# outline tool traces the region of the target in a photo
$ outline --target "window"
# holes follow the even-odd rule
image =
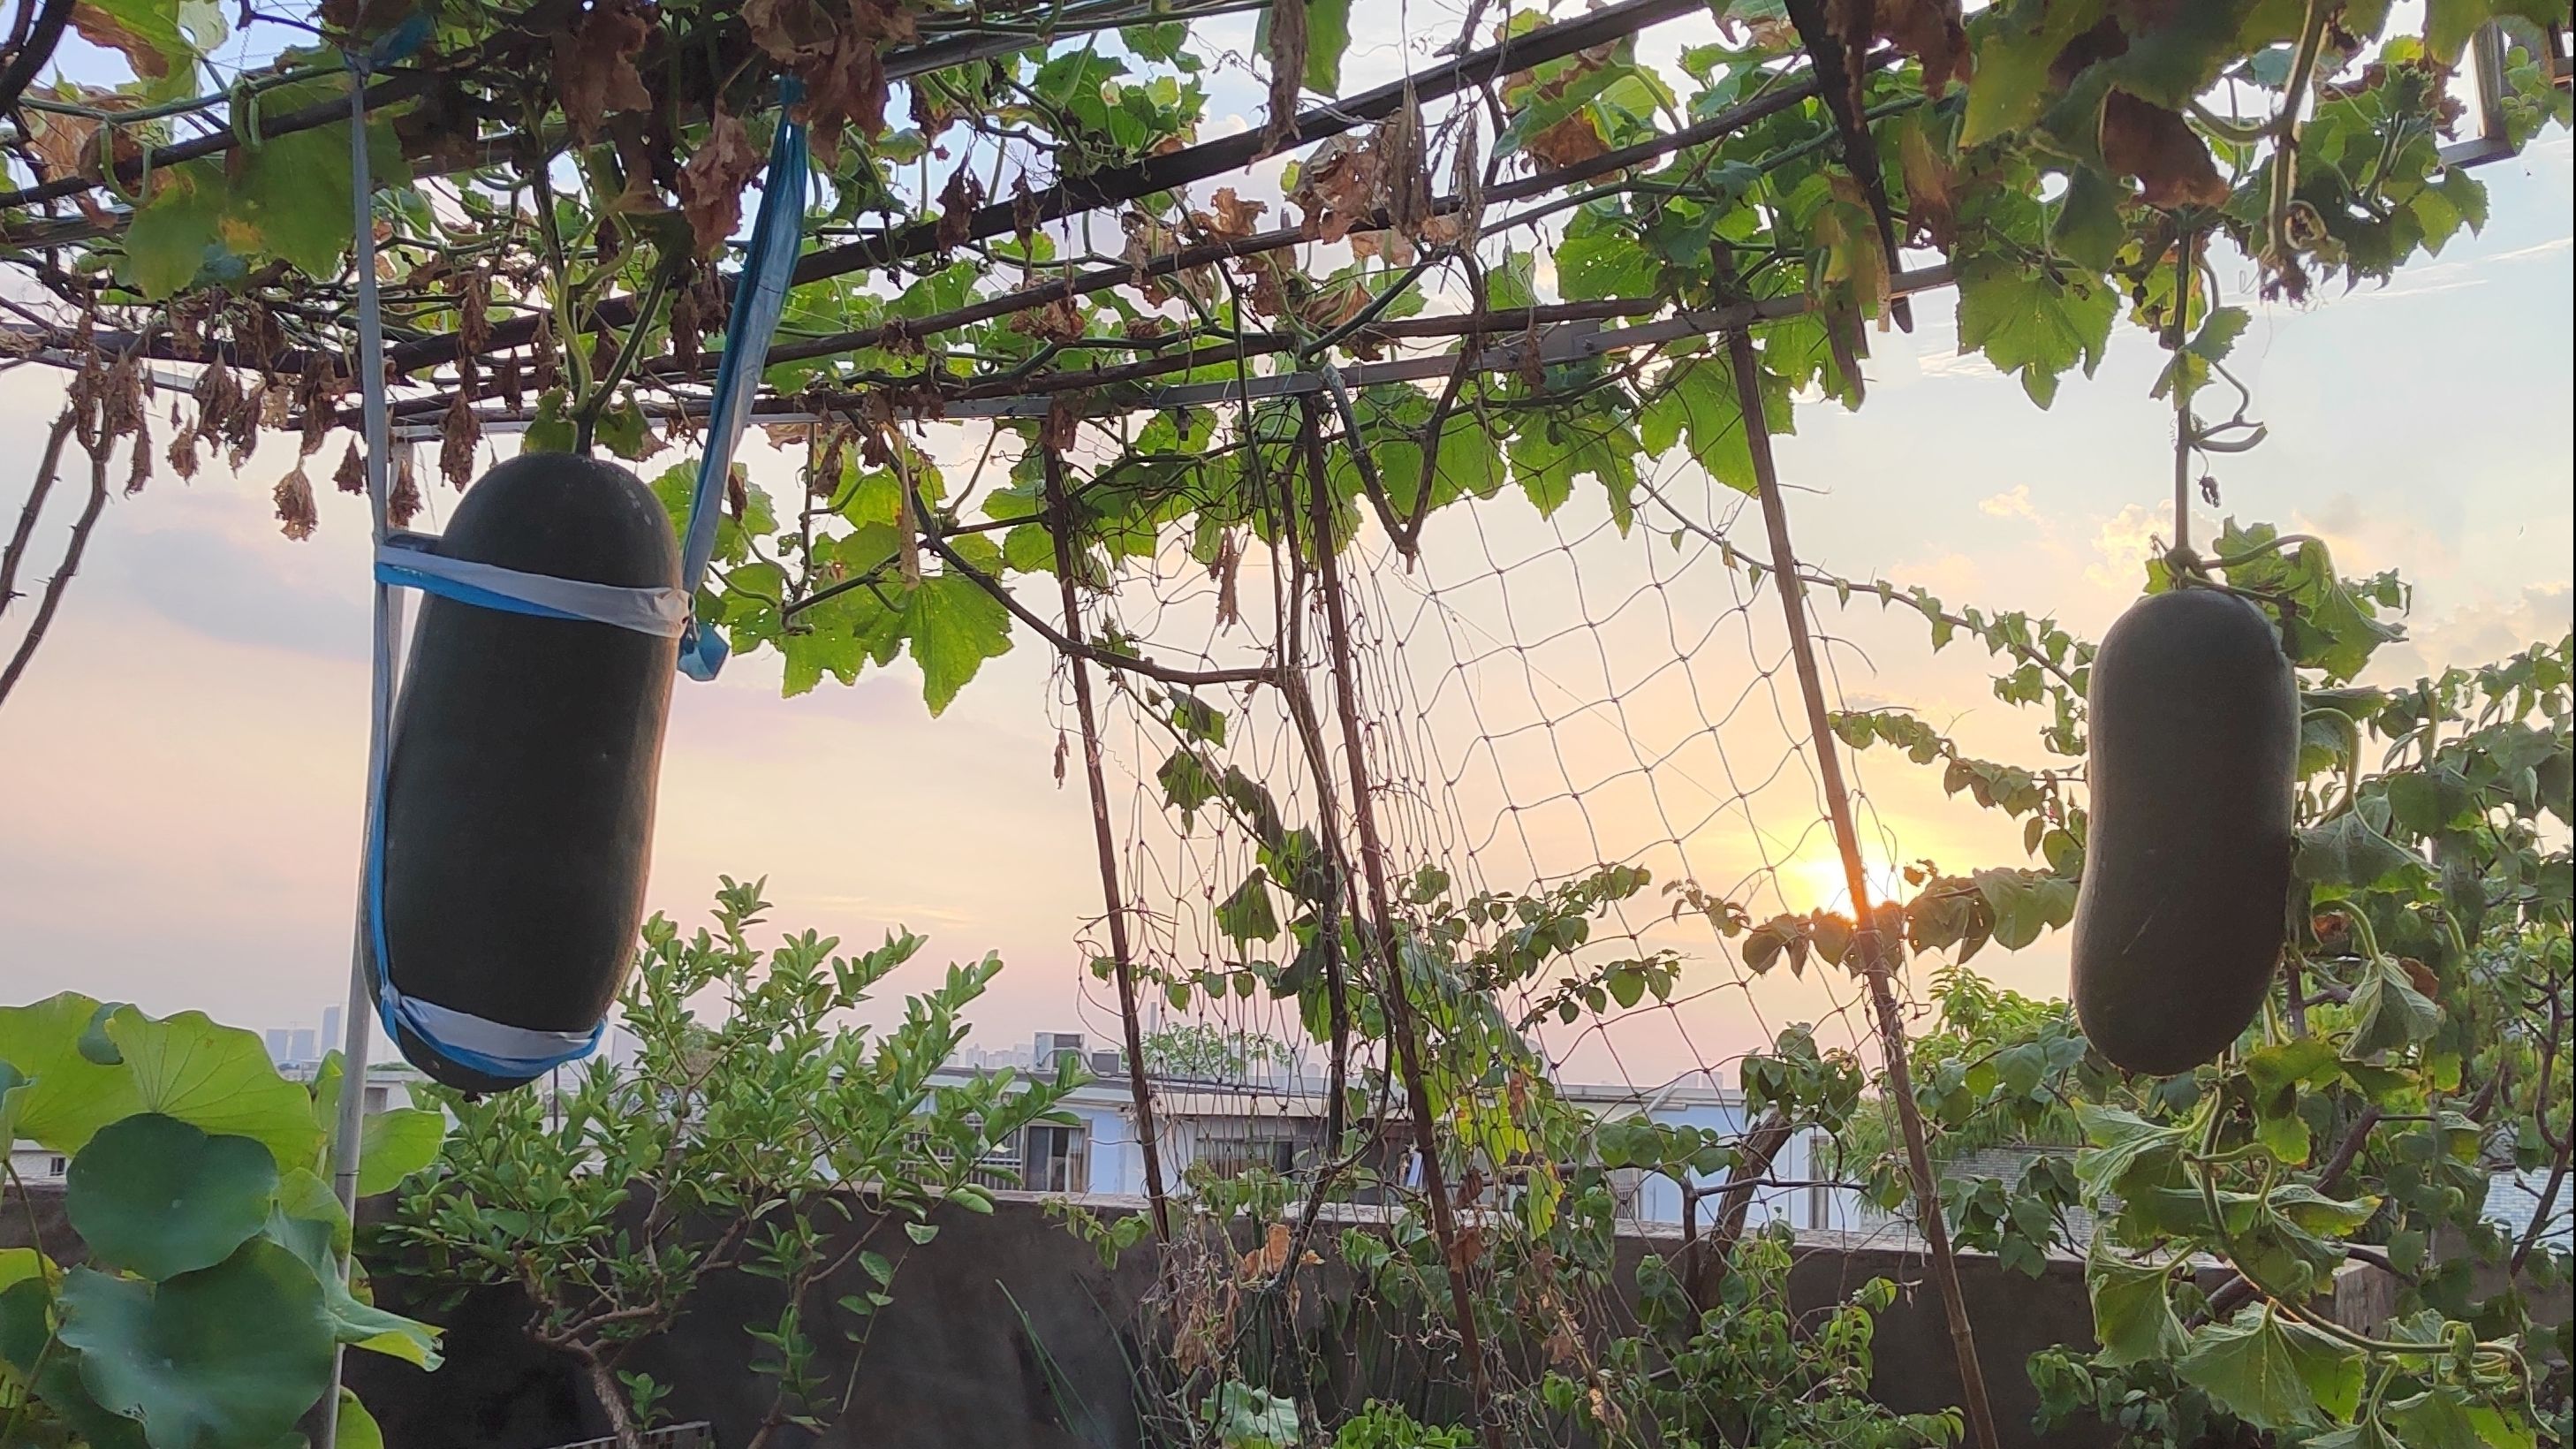
[[[1198,1128],[1192,1165],[1209,1177],[1228,1180],[1257,1169],[1282,1176],[1292,1176],[1311,1156],[1314,1133],[1286,1120],[1218,1120],[1203,1121]]]
[[[1035,1124],[1023,1129],[1020,1183],[1026,1190],[1044,1192],[1085,1192],[1089,1187],[1086,1129],[1079,1125]]]
[[[50,1156],[48,1172],[49,1176],[58,1178],[67,1175],[67,1157],[60,1155]]]

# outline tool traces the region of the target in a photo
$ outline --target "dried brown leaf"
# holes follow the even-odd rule
[[[943,252],[971,240],[975,213],[985,200],[984,188],[971,171],[972,157],[960,161],[939,196],[941,210],[935,229],[936,244]]]
[[[93,45],[123,53],[137,78],[163,80],[171,73],[170,57],[154,42],[138,33],[117,16],[83,0],[72,7],[70,21],[83,39]]]
[[[302,541],[310,537],[318,524],[316,501],[310,482],[299,463],[273,489],[275,513],[285,536],[291,540]]]
[[[693,151],[678,173],[677,192],[699,256],[713,257],[740,225],[744,188],[762,167],[764,159],[751,143],[747,129],[739,118],[719,108],[706,139]]]
[[[333,479],[337,492],[362,496],[368,488],[364,457],[354,439],[349,444]]]
[[[439,461],[441,473],[451,487],[462,491],[471,481],[475,470],[482,429],[467,390],[458,389],[443,419]]]
[[[2114,172],[2139,179],[2147,203],[2167,210],[2189,205],[2223,206],[2230,194],[2205,143],[2180,114],[2115,89],[2107,98],[2103,111],[2100,138],[2103,160]]]
[[[1308,27],[1305,0],[1273,0],[1269,14],[1268,41],[1269,95],[1262,150],[1267,155],[1298,140],[1297,118],[1308,49]]]
[[[1385,201],[1385,185],[1373,136],[1358,138],[1339,136],[1328,141],[1308,158],[1288,199],[1301,207],[1303,227],[1309,235],[1327,243],[1342,240],[1353,228],[1370,224]]]
[[[387,520],[392,527],[408,527],[420,510],[424,502],[416,478],[413,447],[406,445],[396,454],[394,474],[387,504]]]
[[[1587,107],[1575,111],[1530,139],[1525,148],[1547,170],[1558,170],[1592,160],[1607,153],[1608,148]]]
[[[648,110],[653,102],[634,61],[653,31],[650,22],[631,0],[592,0],[592,4],[552,37],[555,84],[560,105],[576,134],[585,141],[596,136],[603,121],[612,113]]]

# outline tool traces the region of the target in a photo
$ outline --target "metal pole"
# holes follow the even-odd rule
[[[365,102],[366,67],[354,60],[351,69],[351,147],[354,247],[359,331],[358,382],[362,395],[372,544],[381,545],[388,531],[388,427]],[[334,1184],[338,1200],[355,1226],[373,1009],[367,848],[362,848],[360,887],[343,1046],[343,1072],[333,1154]],[[404,609],[399,592],[380,581],[373,586],[370,715],[367,761],[366,842],[375,839],[374,818],[386,756]],[[335,1345],[330,1385],[322,1406],[320,1449],[335,1449],[345,1348]],[[345,1285],[354,1264],[354,1240],[337,1266]]]

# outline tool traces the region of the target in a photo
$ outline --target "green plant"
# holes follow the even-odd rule
[[[1332,1441],[1333,1449],[1473,1449],[1475,1437],[1471,1430],[1459,1426],[1439,1427],[1422,1425],[1397,1406],[1372,1400],[1356,1415],[1342,1423]]]
[[[1207,1022],[1183,1022],[1162,1027],[1143,1035],[1143,1047],[1149,1070],[1155,1074],[1223,1081],[1243,1081],[1266,1069],[1288,1069],[1299,1061],[1294,1047],[1279,1038],[1265,1033],[1237,1029],[1231,1031]]]
[[[340,1277],[351,1226],[323,1173],[342,1084],[335,1055],[310,1087],[281,1078],[255,1036],[188,1011],[165,1019],[68,992],[30,1006],[0,1008],[0,1142],[24,1139],[70,1157],[63,1207],[88,1261],[64,1269],[41,1242],[0,1250],[0,1444],[126,1449],[273,1449],[330,1387],[336,1345],[350,1345],[436,1368],[437,1330],[372,1306],[363,1275]],[[399,1108],[367,1118],[361,1192],[383,1192],[428,1162],[440,1142],[441,1118],[421,1108]],[[339,1409],[346,1444],[374,1431],[363,1406],[344,1390]],[[26,1197],[13,1169],[3,1169],[11,1195]]]
[[[2300,675],[2303,713],[2293,927],[2261,1015],[2219,1061],[2175,1077],[2130,1076],[2087,1050],[2061,1005],[2019,1001],[1956,969],[1938,979],[1943,1021],[1918,1058],[1916,1104],[1952,1147],[1998,1140],[2082,1143],[2072,1158],[2041,1156],[2018,1181],[1978,1180],[1946,1200],[1962,1241],[1992,1247],[2034,1274],[2049,1249],[2084,1250],[2099,1349],[2044,1352],[2030,1364],[2050,1418],[2096,1414],[2141,1444],[2233,1442],[2337,1446],[2524,1444],[2567,1435],[2566,1330],[2534,1327],[2532,1302],[2567,1282],[2568,1256],[2538,1226],[2561,1208],[2569,1170],[2568,1031],[2576,1006],[2571,958],[2570,751],[2576,640],[2562,638],[2492,664],[2385,686],[2358,684],[2407,595],[2395,576],[2342,580],[2319,541],[2230,524],[2206,563],[2181,553],[2152,567],[2149,589],[2171,588],[2185,569],[2261,604]],[[2036,812],[2026,846],[2044,865],[1975,875],[1998,919],[2039,889],[2061,898],[2084,871],[2085,814],[2070,787],[2039,801],[1972,790],[1978,805]],[[2081,754],[2088,646],[2055,650],[2059,669],[1998,679],[1998,694],[2047,711],[2046,747]],[[1953,794],[1965,791],[1955,749],[1909,715],[1851,716],[1846,741],[1899,744],[1919,762],[1949,759]],[[2484,1214],[2491,1173],[2503,1164],[2546,1173],[2535,1228],[2509,1239]],[[2397,1311],[2383,1322],[2346,1322],[2332,1303],[2335,1279],[2354,1270],[2393,1277]],[[1920,893],[1894,910],[1916,921],[1949,878],[1910,874]],[[2074,1240],[2071,1208],[2097,1220],[2088,1244]],[[1875,1180],[1892,1205],[1902,1180],[1884,1165]],[[2072,783],[2069,770],[2020,772]]]
[[[593,1061],[559,1098],[526,1091],[476,1101],[441,1093],[457,1124],[438,1165],[409,1188],[387,1233],[405,1268],[452,1294],[471,1284],[511,1284],[527,1296],[531,1337],[578,1362],[622,1443],[636,1444],[669,1390],[627,1364],[634,1351],[671,1326],[710,1276],[739,1270],[777,1283],[776,1318],[749,1327],[752,1368],[767,1381],[771,1402],[753,1443],[831,1423],[851,1401],[863,1347],[909,1248],[935,1238],[934,1209],[992,1210],[972,1173],[993,1146],[1035,1121],[1066,1121],[1056,1103],[1084,1077],[1068,1063],[1048,1079],[1003,1071],[945,1084],[935,1076],[967,1035],[961,1015],[1002,968],[997,957],[950,969],[933,990],[907,999],[902,1020],[881,1035],[841,1021],[923,946],[923,938],[898,932],[873,951],[842,957],[837,939],[802,931],[765,950],[749,939],[766,909],[759,884],[722,881],[714,929],[687,936],[660,914],[646,924],[636,973],[620,1004],[639,1047],[631,1067]],[[825,1288],[853,1268],[868,1286],[825,1301]],[[834,1350],[848,1356],[848,1371],[834,1383],[827,1360]],[[700,1015],[709,992],[722,1010]]]

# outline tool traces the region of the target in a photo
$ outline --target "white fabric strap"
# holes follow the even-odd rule
[[[689,617],[689,600],[683,591],[673,587],[629,588],[534,574],[429,552],[430,540],[418,534],[390,538],[377,551],[377,567],[386,581],[489,607],[527,606],[516,611],[601,623],[658,637],[680,637]]]
[[[542,1060],[587,1051],[597,1036],[596,1032],[554,1032],[500,1023],[426,1001],[411,994],[400,997],[396,1010],[424,1037],[442,1048],[459,1049],[488,1058],[507,1061]]]

